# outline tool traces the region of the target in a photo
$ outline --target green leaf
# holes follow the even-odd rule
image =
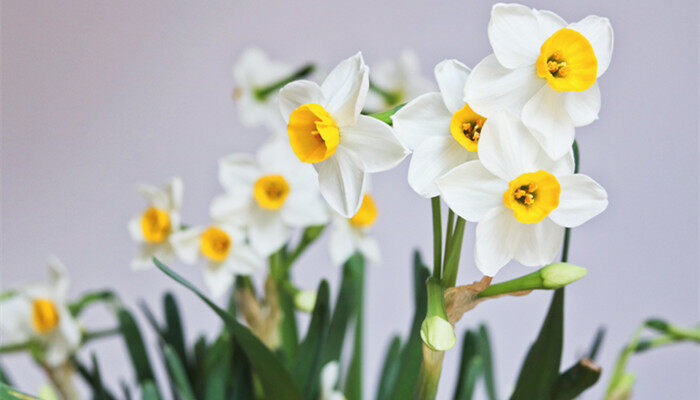
[[[166,326],[165,324],[165,333],[166,341],[178,355],[179,359],[183,361],[187,359],[186,346],[185,338],[182,321],[180,315],[179,308],[176,300],[172,293],[168,292],[165,295],[163,300]]]
[[[277,288],[278,299],[280,308],[282,312],[282,319],[280,323],[280,331],[281,349],[287,362],[291,362],[296,354],[299,342],[299,337],[297,325],[293,294],[284,288],[290,280],[289,270],[284,259],[286,251],[284,247],[269,257],[270,271]]]
[[[142,386],[147,381],[156,382],[148,355],[146,347],[143,342],[141,333],[131,313],[124,308],[120,308],[117,314],[119,322],[119,326],[133,366],[136,375],[136,379]]]
[[[132,400],[132,397],[131,390],[125,381],[121,380],[120,381],[120,386],[122,390],[123,395],[125,400]]]
[[[233,381],[233,391],[231,400],[246,400],[254,398],[253,381],[252,373],[250,363],[243,350],[236,342],[234,345],[232,373]],[[219,399],[210,399],[212,400],[217,400]]]
[[[471,331],[466,331],[463,341],[462,351],[457,385],[454,397],[455,400],[471,400],[474,392],[478,378],[483,374],[483,360],[480,353],[480,348],[482,345],[479,335]]]
[[[141,386],[142,400],[159,400],[161,399],[156,385],[153,380],[147,380],[142,383]]]
[[[0,383],[6,384],[6,385],[10,386],[12,385],[12,381],[11,380],[5,371],[1,363],[0,365]]]
[[[232,347],[232,341],[227,331],[223,331],[212,345],[207,349],[204,364],[205,377],[204,398],[209,399],[223,399],[226,395],[226,383],[229,378],[231,365]]]
[[[362,377],[363,366],[363,322],[364,316],[363,312],[364,290],[364,258],[360,257],[361,262],[359,266],[359,275],[356,292],[356,299],[355,328],[353,343],[353,353],[347,374],[344,389],[344,393],[347,400],[362,400],[363,376]]]
[[[377,119],[391,126],[393,125],[393,121],[391,117],[398,111],[403,107],[406,105],[402,104],[397,106],[390,110],[382,112],[377,113],[369,114],[369,116]]]
[[[303,399],[301,392],[290,375],[276,356],[257,338],[247,328],[242,325],[231,315],[219,307],[191,284],[159,261],[154,258],[155,265],[167,275],[190,290],[202,300],[225,322],[235,341],[239,343],[251,363],[252,369],[260,380],[263,389],[268,398],[281,400],[292,399]]]
[[[168,344],[164,344],[164,353],[169,372],[178,390],[179,395],[186,400],[193,400],[195,399],[193,391],[187,377],[184,366],[179,356],[172,346]]]
[[[204,398],[206,387],[207,389],[206,380],[206,355],[207,349],[206,338],[204,335],[200,335],[193,346],[193,357],[189,360],[190,370],[194,371],[196,374],[192,381],[195,386],[194,389],[198,399],[200,398]]]
[[[573,400],[586,390],[594,385],[599,379],[601,375],[601,368],[589,359],[584,358],[560,375],[557,381],[554,393],[553,399],[558,400]]]
[[[479,350],[483,365],[484,377],[487,394],[489,400],[497,400],[498,398],[496,390],[495,378],[492,358],[492,354],[489,334],[488,329],[485,325],[481,324],[478,331],[480,339],[479,342],[480,343]]]
[[[399,336],[395,336],[390,343],[385,355],[378,386],[376,398],[378,400],[384,400],[389,398],[390,391],[394,386],[398,374],[399,368],[401,344],[401,340]]]
[[[563,342],[563,317],[564,289],[560,288],[555,291],[546,317],[542,326],[538,337],[530,348],[522,367],[511,400],[523,400],[538,399],[545,400],[552,399],[553,391],[558,380]]]
[[[39,400],[38,398],[25,394],[15,390],[11,387],[3,383],[0,383],[0,399],[5,400]]]
[[[99,368],[95,354],[91,354],[93,367],[91,371],[75,357],[70,360],[75,367],[77,372],[90,387],[93,394],[92,398],[96,400],[98,399],[105,400],[112,400],[116,399],[103,385]]]
[[[603,340],[605,336],[605,328],[600,327],[596,332],[595,336],[588,353],[588,358],[593,361],[596,359],[598,353]]]

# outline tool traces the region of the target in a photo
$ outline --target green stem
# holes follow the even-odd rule
[[[442,253],[442,243],[441,212],[440,197],[436,196],[431,199],[433,234],[433,250],[434,254],[433,273],[433,277],[439,280],[441,279],[441,275],[442,267],[441,263]]]
[[[457,217],[453,233],[446,247],[450,251],[445,253],[444,279],[444,284],[446,288],[454,287],[456,283],[462,246],[466,221],[462,217]]]
[[[423,345],[423,361],[421,365],[420,373],[418,379],[418,385],[414,394],[414,400],[432,400],[436,398],[437,391],[441,373],[444,352],[430,350],[427,346]]]
[[[308,226],[303,232],[301,240],[297,246],[291,254],[286,257],[284,261],[286,269],[289,270],[293,264],[303,253],[320,235],[323,231],[327,225]]]
[[[290,75],[275,82],[267,86],[260,88],[255,89],[254,94],[255,98],[259,101],[265,101],[269,95],[285,86],[287,84],[305,77],[311,74],[315,70],[315,66],[312,62],[301,67],[295,71]]]
[[[81,344],[85,344],[93,340],[120,334],[121,330],[118,328],[110,328],[112,329],[97,330],[95,331],[85,332],[82,337]],[[16,343],[0,346],[0,353],[9,353],[22,351],[29,350],[34,342],[30,341],[25,341],[27,342]]]
[[[640,337],[645,325],[640,325],[636,330],[627,346],[622,351],[618,357],[605,395],[610,395],[615,389],[624,376],[625,375],[626,367],[629,357],[634,351],[640,341]]]
[[[445,237],[445,242],[444,257],[443,264],[446,265],[447,263],[447,254],[449,254],[452,243],[452,238],[454,234],[454,221],[455,215],[453,211],[448,208],[448,216],[447,225],[445,229],[446,232]]]
[[[369,114],[368,116],[375,118],[391,126],[393,125],[393,121],[391,118],[395,113],[403,107],[406,105],[402,104],[397,106],[390,110],[382,112]]]

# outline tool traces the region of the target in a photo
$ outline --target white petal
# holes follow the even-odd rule
[[[298,80],[285,85],[280,91],[278,97],[280,111],[284,120],[285,124],[288,123],[290,114],[298,107],[305,104],[312,103],[324,105],[325,101],[321,88],[314,82],[306,80]]]
[[[468,221],[479,221],[491,210],[503,205],[503,194],[508,188],[508,183],[487,170],[480,161],[476,160],[461,165],[448,172],[437,181],[441,196],[450,209]]]
[[[582,92],[568,92],[564,93],[564,105],[575,127],[585,126],[598,119],[598,115],[601,108],[601,95],[598,82],[595,82],[590,88]]]
[[[428,137],[450,135],[450,123],[452,115],[446,107],[442,95],[436,92],[421,95],[407,104],[392,116],[394,131],[401,142],[407,147],[412,150],[416,148],[422,140]]]
[[[380,248],[378,243],[374,237],[368,235],[364,235],[357,243],[358,249],[363,256],[370,262],[376,264],[381,263],[381,255]]]
[[[283,206],[280,211],[282,219],[286,225],[296,227],[302,227],[325,224],[329,218],[327,206],[317,192],[313,193],[295,191],[290,193]]]
[[[337,361],[331,361],[325,365],[322,369],[321,374],[321,386],[323,394],[327,394],[333,390],[338,382],[339,376],[339,366]]]
[[[131,218],[128,223],[128,227],[129,233],[131,237],[134,241],[140,242],[144,240],[142,227],[141,226],[141,215],[138,215]]]
[[[453,113],[457,111],[463,107],[465,103],[464,98],[464,89],[470,70],[465,64],[453,59],[448,59],[441,62],[436,66],[434,72],[444,103],[449,111]]]
[[[548,215],[557,224],[567,227],[575,227],[587,221],[602,212],[608,206],[607,192],[596,182],[588,176],[581,174],[569,174],[571,175],[558,176],[557,179],[561,186],[561,191],[558,207]]]
[[[49,285],[53,292],[53,297],[60,303],[64,303],[67,299],[68,290],[70,282],[65,265],[57,257],[52,255],[47,260]]]
[[[147,201],[149,205],[162,209],[166,210],[170,208],[170,201],[168,193],[161,189],[155,186],[148,184],[141,184],[136,188],[139,192]]]
[[[233,248],[230,254],[224,262],[224,266],[230,270],[235,274],[250,275],[260,270],[264,265],[264,261],[261,256],[246,245],[238,245]]]
[[[326,100],[324,106],[334,119],[340,127],[354,123],[363,108],[369,85],[369,79],[368,77],[369,69],[364,63],[361,53],[359,53],[339,63],[329,74],[322,84],[321,89]]]
[[[542,266],[551,263],[555,258],[561,247],[564,234],[564,228],[552,222],[548,217],[538,223],[521,224],[523,234],[520,242],[514,257],[520,263],[527,266]]]
[[[203,271],[203,275],[204,281],[213,298],[218,298],[225,294],[228,289],[232,286],[234,275],[232,271],[224,267],[222,263],[217,263],[209,262]]]
[[[507,181],[511,180],[525,172],[533,172],[540,148],[528,130],[522,123],[519,118],[507,111],[500,111],[488,118],[482,129],[478,150],[479,158],[485,168],[495,175]]]
[[[364,170],[362,160],[354,153],[339,146],[330,158],[322,162],[314,164],[319,176],[319,184],[321,193],[332,209],[344,216],[350,218],[358,211],[365,191],[367,179],[367,174]]]
[[[80,344],[82,334],[78,323],[65,306],[61,306],[59,310],[59,329],[62,337],[71,348],[76,349]]]
[[[333,265],[338,266],[343,264],[356,252],[357,248],[356,238],[353,233],[348,220],[342,217],[337,216],[334,221],[330,235],[329,246],[330,257]]]
[[[513,211],[503,205],[489,211],[481,220],[478,224],[476,230],[475,261],[477,267],[484,275],[493,276],[507,263],[514,257],[522,236],[521,231],[524,224],[520,224],[513,215]]]
[[[539,54],[542,41],[540,37],[539,24],[535,12],[531,8],[517,4],[505,4],[499,3],[493,6],[491,13],[491,18],[488,25],[488,34],[490,43],[499,62],[504,66],[512,69],[534,64]]]
[[[261,172],[254,157],[248,154],[233,154],[218,160],[219,167],[218,176],[221,186],[229,193],[243,195],[251,191],[254,183],[260,176]]]
[[[539,26],[539,37],[542,43],[547,40],[550,36],[560,29],[566,27],[566,22],[561,17],[554,13],[550,11],[546,10],[534,10],[534,13],[537,19]]]
[[[206,228],[200,227],[190,228],[173,233],[169,239],[175,253],[182,262],[188,264],[194,264],[199,260],[200,254],[201,236]]]
[[[251,222],[249,228],[249,232],[251,243],[254,249],[263,256],[267,256],[280,249],[289,239],[291,231],[284,224],[278,211],[264,210],[258,207],[252,208]]]
[[[169,210],[178,210],[181,208],[184,189],[184,186],[181,178],[177,177],[173,177],[166,185],[165,190],[168,195],[169,199]]]
[[[571,149],[563,156],[556,160],[552,160],[541,148],[536,159],[534,170],[541,170],[546,171],[555,176],[571,174],[574,172],[575,166],[575,162],[573,154],[573,149]]]
[[[601,76],[607,69],[610,63],[612,55],[614,38],[612,26],[607,18],[590,15],[578,22],[570,24],[569,28],[577,31],[587,38],[593,48],[597,61],[597,77]]]
[[[501,66],[493,54],[488,56],[473,68],[465,86],[464,98],[473,110],[481,115],[488,117],[500,109],[506,109],[519,116],[523,107],[527,102],[542,86],[546,84],[545,80],[536,75],[535,66],[528,66],[516,69],[509,69]]]
[[[568,152],[573,143],[575,134],[573,122],[567,110],[564,105],[564,94],[555,90],[548,85],[544,85],[541,89],[524,107],[522,113],[522,120],[529,130],[545,151],[552,159],[558,159]]]
[[[153,268],[154,266],[152,259],[154,252],[155,246],[149,243],[144,242],[139,245],[138,253],[131,261],[130,265],[133,270],[147,270]]]
[[[462,146],[451,136],[436,136],[424,140],[415,150],[412,156],[408,173],[408,182],[412,189],[425,198],[431,198],[439,194],[439,190],[437,184],[437,180],[446,173],[459,165],[476,158],[476,152],[469,151]]]
[[[288,137],[279,135],[281,136],[273,136],[260,147],[257,154],[257,162],[261,170],[266,173],[274,173],[283,174],[286,172],[293,174],[297,170],[307,168],[312,169],[309,165],[300,161],[293,152]]]
[[[253,201],[249,194],[230,194],[220,195],[214,198],[210,206],[210,215],[213,220],[219,222],[226,222],[238,225],[245,225],[249,223],[250,211]]]
[[[375,118],[363,115],[358,117],[356,124],[342,128],[340,133],[341,137],[339,146],[343,146],[356,154],[362,161],[364,165],[364,170],[371,173],[384,171],[392,168],[399,164],[408,154],[408,150],[400,143],[390,126],[383,122]]]
[[[18,343],[27,341],[33,334],[33,329],[31,325],[32,305],[26,296],[19,295],[15,295],[0,302],[0,314],[2,317],[2,322],[0,325],[0,330],[3,344]]]
[[[64,363],[71,354],[72,350],[66,342],[61,340],[56,340],[50,342],[47,347],[46,351],[44,355],[44,361],[51,367],[58,367]]]

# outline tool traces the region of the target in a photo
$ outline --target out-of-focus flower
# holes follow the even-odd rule
[[[291,151],[286,139],[275,136],[258,151],[257,158],[244,154],[234,154],[219,161],[219,180],[227,193],[214,199],[211,206],[211,216],[216,221],[223,221],[247,227],[252,247],[263,256],[270,255],[284,245],[290,238],[291,228],[325,224],[329,218],[326,205],[319,194],[317,174],[312,167],[299,161]]]
[[[133,240],[140,244],[139,254],[133,259],[131,265],[133,269],[147,269],[153,267],[152,258],[155,257],[165,262],[172,260],[174,253],[171,245],[168,239],[172,233],[180,229],[180,210],[183,193],[183,184],[180,178],[171,179],[162,189],[154,186],[144,184],[139,186],[138,190],[148,203],[148,207],[140,214],[130,220],[128,226],[130,234]]]
[[[320,86],[310,81],[295,81],[285,86],[280,92],[280,108],[287,125],[287,130],[292,149],[301,161],[312,164],[317,171],[321,193],[332,208],[345,217],[352,217],[360,207],[366,187],[368,173],[379,172],[392,168],[404,159],[408,152],[400,143],[388,125],[372,117],[361,115],[368,89],[368,74],[369,68],[365,65],[361,53],[357,54],[339,63]]]
[[[413,151],[409,168],[408,179],[409,185],[420,195],[427,198],[437,196],[439,191],[435,182],[438,178],[456,166],[477,158],[478,143],[486,118],[474,112],[463,100],[463,89],[470,72],[468,67],[456,60],[444,60],[435,67],[435,75],[440,91],[423,94],[406,105],[392,117],[395,132],[404,145]]]
[[[488,27],[488,34],[494,53],[488,56],[475,67],[467,82],[465,89],[465,99],[477,113],[488,115],[501,108],[507,109],[519,116],[552,159],[563,157],[570,148],[574,139],[574,128],[587,125],[597,119],[601,104],[600,93],[597,80],[607,69],[611,59],[613,47],[613,31],[608,19],[596,16],[589,16],[576,23],[568,24],[560,17],[550,11],[533,9],[517,4],[499,4],[493,6]]]
[[[413,50],[403,50],[398,57],[381,61],[372,68],[370,87],[365,105],[367,109],[378,111],[385,110],[412,100],[418,96],[434,89],[434,85],[421,74],[420,60]]]
[[[67,360],[80,346],[82,333],[78,323],[70,313],[67,306],[67,296],[69,281],[62,263],[55,256],[48,259],[48,281],[30,285],[17,289],[13,295],[7,299],[0,302],[0,313],[3,317],[0,321],[0,328],[4,344],[31,342],[37,345],[39,351],[34,353],[41,361],[52,367],[57,367]]]
[[[171,236],[170,241],[177,255],[184,263],[193,265],[203,258],[207,261],[203,274],[205,283],[214,297],[220,297],[230,288],[237,274],[248,275],[253,273],[263,266],[263,259],[250,248],[245,239],[245,233],[239,228],[226,224],[214,224],[206,227],[193,227],[175,233]]]
[[[339,366],[337,361],[331,361],[324,366],[321,372],[321,389],[320,400],[346,400],[342,392],[336,389],[339,377]]]
[[[575,227],[594,217],[605,209],[608,203],[606,191],[588,176],[574,173],[574,162],[572,150],[556,161],[552,161],[541,148],[519,119],[507,111],[501,111],[489,117],[484,127],[484,135],[479,144],[479,160],[467,162],[449,172],[438,180],[438,186],[443,198],[450,208],[466,220],[477,221],[475,259],[477,267],[486,275],[492,276],[510,260],[515,259],[526,266],[537,266],[551,263],[561,246],[565,227]]]
[[[380,252],[378,244],[375,238],[369,233],[376,220],[378,213],[376,205],[373,199],[369,194],[364,194],[361,207],[353,217],[349,219],[337,214],[333,218],[329,244],[331,261],[335,265],[341,265],[347,261],[351,256],[357,252],[361,254],[368,260],[376,263],[380,261]]]

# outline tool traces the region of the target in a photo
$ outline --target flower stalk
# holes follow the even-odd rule
[[[309,62],[298,69],[288,76],[277,81],[267,86],[255,89],[254,94],[256,100],[263,102],[273,93],[279,90],[287,84],[296,80],[306,77],[314,72],[316,68],[315,64]]]
[[[477,298],[485,298],[524,291],[543,289],[553,290],[561,288],[581,278],[587,274],[587,269],[567,263],[555,263],[544,267],[532,273],[501,283],[491,285],[483,291],[477,294]]]

